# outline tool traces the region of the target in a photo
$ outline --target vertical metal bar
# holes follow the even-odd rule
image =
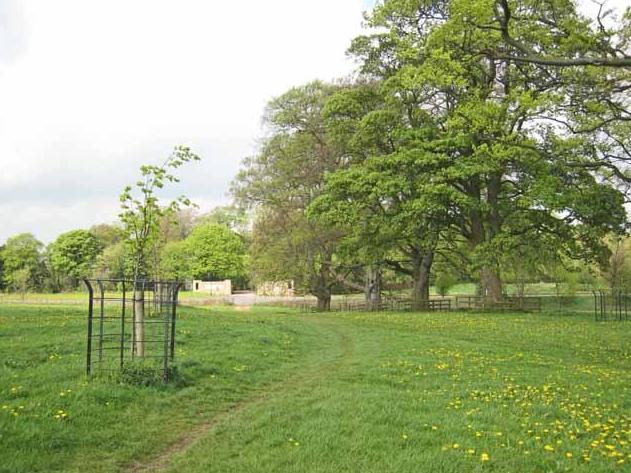
[[[172,316],[168,309],[162,311],[162,297],[166,296],[162,293],[158,296],[160,296],[160,308],[161,306],[160,314],[164,320],[164,343],[162,357],[163,355],[163,380],[167,381],[169,376],[168,365],[170,357],[169,354],[169,347],[170,321]],[[167,298],[170,294],[166,294]]]
[[[103,285],[101,280],[98,281],[100,296],[100,311],[99,334],[99,364],[103,363],[102,362],[103,353],[104,333],[104,316],[105,318],[104,309],[104,299],[105,297]]]
[[[84,283],[86,284],[89,294],[89,300],[88,323],[87,351],[86,364],[86,373],[89,377],[91,373],[91,362],[92,340],[93,313],[93,295],[94,297],[93,289],[88,279],[84,279]]]
[[[621,318],[621,312],[620,314],[621,307],[620,292],[617,292],[615,295],[615,316],[619,321]]]
[[[172,362],[174,360],[175,352],[175,340],[176,318],[177,304],[178,298],[178,294],[181,284],[179,283],[174,283],[172,298],[171,315],[171,327],[170,350],[170,357]]]
[[[125,281],[122,281],[122,297],[121,320],[121,324],[120,347],[120,366],[122,370],[124,363],[124,349],[125,329],[126,295],[126,290]]]
[[[132,301],[132,336],[131,351],[131,355],[132,361],[135,357],[136,343],[136,309],[137,285],[137,281],[135,280],[131,283],[133,284]]]

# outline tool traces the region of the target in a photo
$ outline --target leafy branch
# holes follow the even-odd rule
[[[132,257],[134,281],[147,278],[149,273],[148,255],[153,247],[157,242],[159,235],[159,224],[161,219],[176,212],[183,206],[189,206],[193,205],[189,198],[185,196],[180,196],[173,200],[165,206],[161,206],[156,192],[168,183],[177,183],[180,179],[172,172],[185,164],[194,161],[199,161],[200,157],[185,146],[177,146],[169,157],[160,165],[144,165],[140,167],[141,178],[133,185],[126,186],[120,196],[121,210],[119,216],[123,224],[126,241]]]

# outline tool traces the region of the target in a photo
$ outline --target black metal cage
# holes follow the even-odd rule
[[[130,362],[139,363],[160,370],[164,381],[168,379],[171,371],[170,367],[175,357],[175,333],[178,298],[180,283],[175,282],[86,279],[84,281],[88,289],[89,297],[86,370],[88,375],[98,372],[122,371]]]
[[[607,291],[594,291],[594,308],[595,320],[599,322],[612,321],[629,321],[629,309],[631,309],[631,295],[621,291],[606,292]]]

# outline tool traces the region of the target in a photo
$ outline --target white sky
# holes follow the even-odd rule
[[[261,116],[266,101],[292,87],[318,78],[328,80],[349,74],[355,66],[344,56],[352,38],[360,32],[364,0],[247,0],[243,1],[185,0],[0,0],[0,243],[18,232],[31,232],[47,243],[61,232],[117,219],[119,193],[125,185],[135,181],[140,163],[160,163],[177,143],[191,146],[203,159],[181,173],[182,183],[174,193],[186,193],[205,211],[227,200],[228,184],[237,171],[242,158],[253,153],[261,133]]]
[[[63,232],[117,219],[118,196],[124,185],[135,181],[140,164],[161,162],[176,144],[190,145],[204,160],[181,172],[182,184],[174,192],[188,194],[204,211],[229,201],[225,194],[242,158],[253,153],[261,133],[261,115],[266,101],[291,87],[316,79],[328,80],[349,74],[356,66],[344,56],[352,38],[360,32],[362,14],[375,0],[246,0],[238,1],[197,0],[0,0],[0,245],[7,237],[29,231],[47,243]],[[610,6],[627,6],[631,0],[613,0]]]

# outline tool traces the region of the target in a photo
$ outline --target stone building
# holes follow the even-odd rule
[[[231,280],[217,281],[211,281],[193,280],[193,292],[203,292],[213,296],[228,296],[232,294],[232,287]]]

